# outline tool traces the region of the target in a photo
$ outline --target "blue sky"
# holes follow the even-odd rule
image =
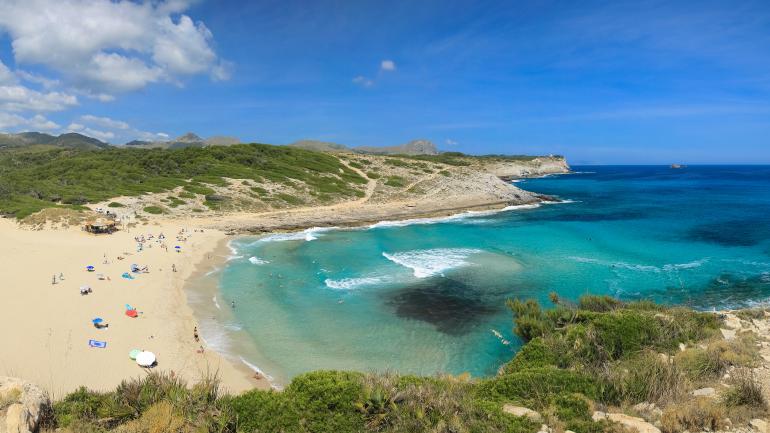
[[[0,0],[11,12],[0,18],[0,60],[14,79],[6,80],[5,104],[0,68],[0,130],[46,129],[56,133],[75,130],[114,142],[179,135],[190,130],[203,136],[234,135],[244,140],[280,144],[307,137],[353,145],[392,145],[418,138],[429,138],[443,149],[475,153],[560,153],[574,163],[770,163],[770,2],[698,2],[418,1],[294,1],[174,0],[141,4],[100,0]],[[54,13],[56,22],[40,22],[39,11],[62,6],[78,13]],[[125,22],[136,24],[117,30],[110,18],[119,5]],[[14,95],[26,95],[24,88],[38,104],[11,103]],[[93,27],[83,29],[86,15]]]

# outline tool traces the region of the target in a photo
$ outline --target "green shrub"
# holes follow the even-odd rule
[[[108,205],[108,207],[113,208],[118,208],[125,207],[125,205],[121,203],[112,201]]]
[[[388,176],[384,184],[388,186],[395,187],[403,187],[407,185],[406,181],[407,180],[402,177],[398,176]]]
[[[513,401],[530,404],[534,407],[542,407],[551,397],[566,393],[581,393],[593,399],[600,397],[603,391],[602,385],[589,376],[575,371],[571,371],[554,367],[542,367],[513,372],[505,375],[486,380],[480,383],[477,394],[482,398],[498,401]]]
[[[363,375],[359,373],[335,371],[316,371],[295,377],[285,391],[297,407],[302,408],[305,425],[309,431],[334,433],[359,431],[364,429],[364,418],[356,408],[355,403],[361,400],[363,392],[363,388],[361,379]]]
[[[294,404],[288,393],[272,391],[253,390],[226,400],[225,404],[234,410],[235,422],[238,432],[259,433],[286,432],[299,431],[302,424],[302,415],[299,408]]]
[[[162,207],[158,206],[148,206],[143,209],[144,212],[157,215],[157,214],[161,214],[165,213],[165,211]]]
[[[551,366],[556,366],[558,361],[559,355],[552,350],[552,345],[547,344],[544,337],[538,337],[531,340],[526,344],[522,346],[513,359],[504,366],[504,373],[509,373],[530,368],[537,368]]]

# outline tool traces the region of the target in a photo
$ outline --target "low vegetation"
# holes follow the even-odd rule
[[[228,179],[245,179],[257,184],[265,181],[285,185],[303,184],[308,190],[333,197],[355,197],[358,191],[367,181],[345,165],[335,156],[291,147],[256,144],[176,149],[140,149],[110,148],[99,150],[57,149],[33,152],[7,151],[0,152],[0,214],[22,218],[47,207],[75,207],[123,196],[137,196],[149,193],[161,193],[181,187],[188,193],[180,198],[191,198],[191,194],[210,195],[215,193],[211,186],[228,186]],[[182,204],[179,198],[171,201],[172,206]]]
[[[357,432],[535,432],[543,422],[558,431],[621,433],[624,428],[607,420],[593,421],[594,410],[625,412],[639,417],[642,407],[660,408],[654,420],[665,433],[722,429],[728,417],[735,423],[766,414],[764,396],[749,368],[757,360],[756,343],[749,335],[741,335],[729,341],[719,338],[721,322],[717,315],[661,306],[648,302],[624,303],[611,298],[588,296],[574,304],[552,296],[553,308],[544,309],[535,301],[511,300],[508,304],[514,316],[514,331],[525,342],[516,355],[492,378],[472,379],[466,375],[423,377],[390,373],[372,374],[337,371],[319,371],[296,376],[284,391],[252,391],[236,396],[220,395],[217,381],[208,377],[191,387],[175,377],[155,372],[141,380],[126,381],[113,391],[102,393],[81,389],[54,403],[49,427],[74,432],[327,432],[334,433]],[[727,372],[731,373],[730,385],[716,397],[693,397],[690,392],[697,386],[716,383]],[[538,411],[543,419],[538,422],[504,412],[504,405],[523,406]]]

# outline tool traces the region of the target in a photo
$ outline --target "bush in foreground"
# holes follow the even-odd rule
[[[393,432],[470,433],[493,432],[535,432],[540,424],[502,411],[505,404],[524,406],[540,412],[546,423],[558,431],[569,430],[590,433],[615,433],[623,430],[608,421],[594,422],[592,416],[594,409],[621,411],[638,403],[654,403],[665,409],[659,420],[665,433],[723,427],[725,418],[745,420],[765,414],[765,400],[755,378],[739,369],[733,371],[732,386],[720,401],[690,398],[692,388],[719,380],[725,371],[752,364],[757,357],[754,341],[743,335],[729,342],[718,338],[719,319],[714,315],[677,308],[665,308],[647,302],[627,303],[600,297],[584,298],[574,305],[553,297],[555,308],[543,309],[535,301],[509,301],[516,325],[515,332],[527,341],[514,358],[495,377],[473,380],[465,376],[424,377],[335,371],[318,371],[297,376],[283,392],[255,390],[236,396],[220,395],[217,380],[206,379],[191,387],[177,378],[156,372],[141,380],[126,381],[108,394],[79,389],[53,405],[54,426],[87,432],[215,432],[230,433],[295,432],[302,433]]]

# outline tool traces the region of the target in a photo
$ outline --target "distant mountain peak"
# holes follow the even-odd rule
[[[204,139],[192,132],[189,132],[175,139],[174,141],[184,143],[195,143],[204,142]]]
[[[439,152],[435,144],[429,140],[423,139],[417,139],[398,146],[379,147],[369,146],[362,146],[354,148],[355,151],[366,153],[381,154],[394,154],[417,155],[437,155]]]

